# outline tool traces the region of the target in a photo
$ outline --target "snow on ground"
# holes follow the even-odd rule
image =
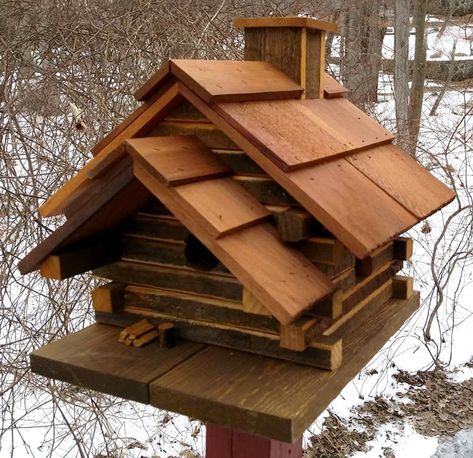
[[[461,27],[459,26],[448,26],[439,38],[440,27],[436,28],[428,28],[427,39],[427,60],[450,60],[453,49],[455,48],[455,60],[471,59],[473,55],[473,26],[467,26]],[[386,35],[383,45],[383,57],[389,59],[394,59],[394,33],[392,32]],[[409,55],[410,59],[414,59],[415,47],[415,34],[411,33],[409,40]]]
[[[392,376],[400,370],[415,371],[429,367],[432,361],[431,354],[438,350],[434,344],[427,346],[423,343],[422,331],[429,309],[435,301],[432,292],[432,278],[430,270],[430,258],[433,246],[446,220],[456,208],[455,202],[428,220],[432,232],[425,234],[421,225],[408,232],[416,241],[413,264],[406,263],[405,273],[415,276],[416,288],[421,291],[423,307],[385,346],[356,378],[350,383],[311,427],[305,437],[319,432],[324,419],[332,412],[341,418],[349,419],[354,407],[359,406],[379,395],[396,398],[400,402],[410,402],[400,395],[408,390],[408,385],[398,383]],[[205,448],[204,431],[198,423],[181,416],[157,411],[151,407],[117,401],[113,407],[119,414],[115,429],[106,434],[112,443],[118,436],[124,447],[115,456],[131,457],[174,456],[190,457],[194,453],[202,454]],[[458,180],[467,185],[459,191],[466,195],[470,190],[472,153],[471,146],[472,116],[463,119],[465,108],[471,100],[471,93],[466,95],[452,90],[447,92],[435,118],[429,118],[427,114],[435,98],[426,92],[425,116],[420,139],[421,146],[427,153],[421,153],[419,158],[424,165],[432,165],[429,151],[437,154],[444,166],[446,158],[442,156],[443,149],[448,145],[448,160]],[[442,359],[457,367],[472,359],[473,353],[471,334],[473,307],[473,271],[471,261],[464,270],[454,268],[445,290],[446,298],[433,333],[435,339],[442,335],[445,341],[441,354]],[[389,423],[380,428],[374,440],[369,442],[370,451],[352,455],[357,458],[383,456],[386,446],[392,450],[396,458],[450,457],[473,456],[473,430],[461,431],[451,438],[428,438],[418,434],[410,424],[399,425]],[[22,425],[10,435],[1,437],[0,456],[26,457],[48,457],[52,439],[50,427],[58,411],[45,396],[27,401],[40,407],[32,412],[30,404],[12,413],[11,421]],[[376,108],[376,115],[393,131],[395,127],[391,77],[384,75],[381,79],[380,91],[384,100]],[[463,222],[459,220],[454,222],[440,246],[438,260],[447,259]],[[457,52],[469,52],[470,41],[459,36],[460,32],[452,29],[442,39],[442,49],[449,54],[453,40],[457,40]],[[63,457],[75,455],[73,438],[69,435],[53,441],[63,441],[57,451]],[[449,378],[459,383],[473,377],[473,368],[462,367]],[[464,133],[465,144],[454,139],[449,144],[448,135],[459,123],[459,134]],[[387,35],[384,52],[385,57],[392,56],[392,37]],[[452,336],[447,329],[453,325],[453,302],[455,302],[455,330]],[[80,401],[87,405],[88,399]],[[429,33],[429,44],[433,38]]]
[[[385,424],[379,430],[375,439],[366,444],[372,449],[367,452],[356,452],[351,458],[377,458],[385,456],[385,449],[389,446],[396,458],[430,458],[437,450],[438,446],[438,442],[437,438],[427,438],[417,433],[412,426],[406,424],[401,431],[396,424]],[[394,437],[403,439],[396,439],[397,443],[393,443],[392,438]]]
[[[473,358],[473,343],[471,339],[473,320],[473,272],[471,252],[471,241],[467,247],[470,251],[470,261],[452,270],[451,275],[444,288],[445,300],[439,312],[438,323],[433,328],[433,342],[425,346],[422,330],[435,299],[430,263],[433,247],[447,219],[457,208],[458,203],[454,202],[440,212],[427,219],[432,232],[426,234],[422,232],[423,223],[407,232],[415,241],[413,263],[406,263],[404,271],[414,277],[416,289],[421,291],[422,307],[372,360],[367,366],[340,394],[309,430],[306,434],[306,439],[321,430],[321,425],[330,412],[342,419],[350,420],[355,408],[380,395],[386,398],[396,398],[400,402],[405,402],[398,395],[407,392],[408,385],[399,384],[392,376],[400,370],[414,372],[432,367],[432,354],[439,352],[435,342],[443,338],[445,344],[439,353],[441,360],[450,364],[450,379],[459,383],[473,377],[473,369],[461,366]],[[457,189],[461,200],[466,202],[472,190],[470,183],[473,176],[472,132],[473,128],[473,117],[465,117],[467,102],[471,102],[472,96],[452,90],[447,92],[440,106],[436,117],[428,117],[434,99],[426,92],[423,126],[421,132],[420,144],[429,154],[420,153],[419,161],[428,166],[430,152],[446,161],[442,151],[448,146],[448,162],[457,175],[458,181],[467,185]],[[470,451],[473,443],[473,431],[464,431],[450,439],[425,437],[417,433],[407,422],[401,429],[396,425],[383,425],[374,439],[367,444],[373,448],[368,452],[357,452],[354,457],[367,457],[390,456],[382,454],[387,446],[392,450],[396,458],[456,456],[473,456],[473,454],[455,455],[455,450],[463,446]],[[458,247],[456,243],[463,233],[471,233],[471,226],[461,226],[462,221],[454,222],[439,246],[436,264],[440,265],[447,260]],[[378,119],[395,120],[391,76],[383,75],[380,82],[380,91],[386,99],[376,107]],[[459,137],[450,141],[444,133],[453,132],[456,128]],[[452,107],[461,107],[457,114],[453,113]],[[385,122],[393,131],[395,126]],[[455,324],[454,333],[448,330]]]

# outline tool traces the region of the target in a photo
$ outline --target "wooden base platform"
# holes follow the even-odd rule
[[[283,361],[208,345],[182,341],[170,349],[160,349],[156,341],[142,348],[127,347],[117,341],[120,329],[109,325],[95,324],[77,333],[69,335],[35,351],[31,356],[31,367],[35,373],[125,398],[135,400],[223,426],[281,441],[292,443],[300,438],[304,431],[397,330],[419,305],[419,295],[417,291],[409,300],[390,300],[365,319],[361,326],[352,330],[344,343],[344,361],[340,368],[334,371],[323,370]]]

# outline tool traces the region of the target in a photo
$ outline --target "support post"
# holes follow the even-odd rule
[[[210,423],[206,425],[206,458],[302,458],[302,436],[292,444],[252,435],[253,434],[238,431]]]

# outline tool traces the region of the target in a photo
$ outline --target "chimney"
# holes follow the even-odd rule
[[[237,28],[244,28],[244,37],[245,41],[244,60],[252,60],[267,61],[273,64],[302,86],[305,90],[302,98],[323,98],[325,71],[325,46],[326,32],[337,32],[337,24],[303,17],[260,17],[258,18],[238,18],[233,20],[233,26]]]

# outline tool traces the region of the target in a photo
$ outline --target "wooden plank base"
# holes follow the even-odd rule
[[[149,403],[149,383],[205,347],[201,344],[183,341],[171,349],[160,349],[159,343],[153,342],[142,348],[136,348],[132,346],[126,346],[118,342],[118,337],[121,329],[116,327],[98,324],[94,324],[81,331],[68,335],[33,352],[30,356],[32,371],[43,376],[61,380],[76,385],[128,399],[145,403]]]
[[[217,425],[209,422],[206,426],[206,458],[302,458],[302,436],[293,443],[288,443],[261,437]]]
[[[159,349],[159,343],[153,342],[141,349],[124,346],[116,340],[119,328],[96,324],[78,333],[69,335],[34,352],[31,357],[32,369],[36,373],[126,398],[147,402],[157,407],[280,441],[294,442],[373,356],[419,306],[419,295],[416,291],[408,300],[390,300],[370,314],[361,325],[351,330],[344,342],[344,362],[337,371],[327,371],[238,351],[186,342],[178,342],[172,349]]]

